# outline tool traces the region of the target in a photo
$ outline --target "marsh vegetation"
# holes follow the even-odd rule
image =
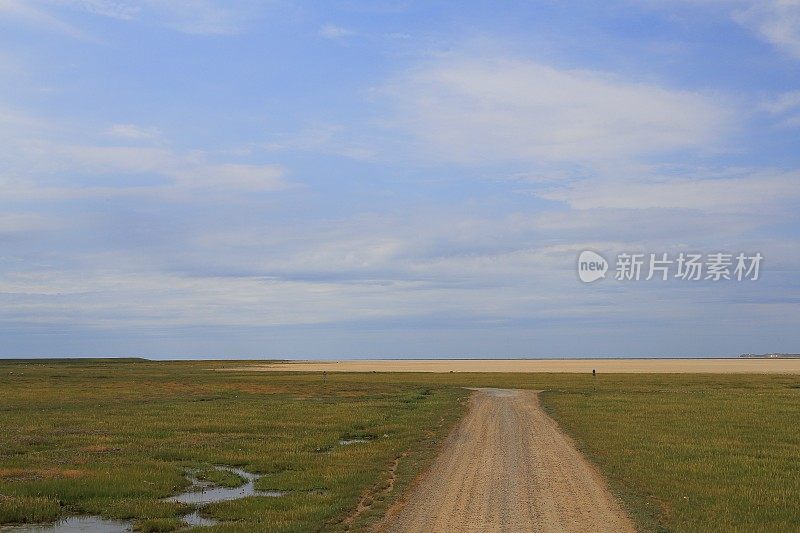
[[[325,378],[319,373],[219,372],[220,362],[91,361],[2,361],[0,367],[0,524],[45,523],[72,516],[99,516],[106,520],[128,520],[141,531],[166,531],[184,527],[187,514],[215,521],[211,531],[271,531],[280,532],[358,530],[378,519],[417,474],[430,463],[443,439],[463,413],[470,386],[544,390],[542,404],[601,470],[643,530],[792,530],[800,521],[800,431],[800,378],[796,375],[589,374],[449,374],[329,373]],[[243,482],[240,473],[214,468],[221,464],[255,474],[253,491],[277,491],[281,497],[257,495],[205,504],[168,500],[193,485],[186,474],[219,487],[237,487]]]

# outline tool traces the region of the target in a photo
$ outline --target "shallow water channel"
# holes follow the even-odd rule
[[[344,446],[355,444],[364,443],[368,443],[369,441],[368,439],[360,438],[352,438],[350,439],[340,439],[339,441],[339,445]]]
[[[191,504],[202,506],[210,503],[233,500],[253,496],[279,497],[285,495],[281,491],[259,491],[254,488],[254,484],[260,475],[250,473],[240,469],[220,466],[214,468],[234,473],[245,479],[245,483],[239,487],[231,488],[213,486],[209,483],[198,480],[191,475],[187,476],[192,483],[188,491],[171,497],[165,498],[164,501]],[[133,530],[133,522],[125,520],[109,520],[96,516],[75,516],[62,519],[52,524],[40,524],[8,526],[0,526],[0,532],[17,533],[125,533]],[[199,511],[196,510],[181,517],[191,527],[214,525],[217,521],[200,516]]]

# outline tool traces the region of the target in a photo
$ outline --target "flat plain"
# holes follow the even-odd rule
[[[800,358],[707,358],[689,359],[646,359],[442,359],[434,360],[430,359],[313,361],[288,361],[225,367],[232,370],[252,371],[365,372],[405,372],[412,373],[425,372],[444,373],[448,372],[555,373],[589,373],[593,370],[603,373],[715,373],[719,374],[740,373],[750,374],[771,373],[789,373],[800,374]]]
[[[220,370],[250,365],[241,361],[154,362],[139,360],[6,361],[0,362],[0,524],[46,522],[78,514],[128,520],[141,531],[169,531],[182,527],[189,505],[163,500],[188,488],[188,470],[221,485],[238,483],[213,468],[230,465],[260,475],[255,488],[281,492],[281,497],[258,496],[200,506],[199,515],[217,522],[206,531],[308,531],[371,530],[382,523],[388,510],[411,503],[426,474],[468,410],[473,387],[538,390],[541,407],[571,439],[586,460],[602,474],[608,488],[640,531],[791,531],[800,523],[800,431],[800,376],[794,373],[615,373],[441,372],[308,372]]]

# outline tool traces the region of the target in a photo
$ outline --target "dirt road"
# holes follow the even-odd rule
[[[536,392],[492,389],[480,389],[473,393],[469,413],[450,437],[429,471],[412,491],[404,505],[391,511],[379,529],[392,532],[466,532],[597,531],[619,532],[634,531],[632,523],[610,493],[599,473],[583,458],[571,441],[541,409]]]

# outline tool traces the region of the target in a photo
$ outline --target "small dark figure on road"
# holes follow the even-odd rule
[[[592,371],[592,375],[595,376],[596,376],[596,369],[593,369]]]

